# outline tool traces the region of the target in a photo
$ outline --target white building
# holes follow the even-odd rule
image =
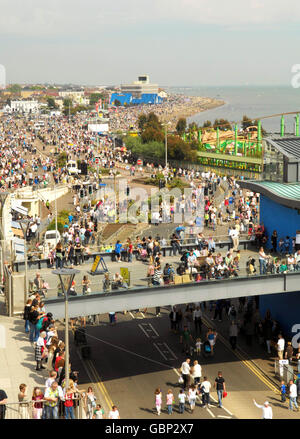
[[[150,82],[149,75],[141,75],[138,77],[138,81],[134,81],[133,83],[129,84],[121,84],[121,93],[131,93],[134,98],[140,98],[142,94],[158,94],[158,84],[151,84]]]
[[[32,100],[33,101],[20,100],[18,101],[11,101],[10,108],[10,112],[14,112],[31,113],[37,113],[39,109],[39,105],[38,101]]]
[[[82,90],[61,90],[63,91],[59,91],[59,96],[63,98],[69,98],[73,100],[79,99],[84,97],[84,91]]]

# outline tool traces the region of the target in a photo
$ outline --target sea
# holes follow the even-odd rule
[[[237,86],[233,87],[227,86],[210,86],[208,87],[201,86],[197,87],[166,87],[166,91],[172,93],[178,93],[187,96],[201,96],[224,100],[226,105],[199,113],[187,119],[187,123],[195,122],[201,126],[207,120],[214,122],[215,119],[223,118],[239,124],[245,114],[251,119],[257,119],[277,114],[291,112],[300,112],[300,88],[296,89],[291,86]],[[269,133],[280,133],[280,116],[264,119],[262,119],[262,127]],[[285,134],[294,133],[295,118],[295,114],[285,115]]]

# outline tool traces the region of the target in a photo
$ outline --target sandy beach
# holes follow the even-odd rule
[[[161,116],[161,120],[164,122],[171,122],[170,128],[175,129],[177,122],[179,118],[187,118],[204,111],[224,105],[226,103],[222,100],[217,100],[212,98],[204,97],[185,97],[184,102],[179,102],[173,106],[172,105],[168,112],[168,108]]]
[[[111,131],[123,130],[127,130],[131,127],[138,129],[137,121],[140,114],[148,114],[153,111],[158,117],[161,122],[170,122],[169,130],[174,131],[179,118],[186,118],[207,110],[221,106],[225,104],[224,100],[219,100],[207,97],[202,97],[186,96],[179,94],[171,94],[162,104],[154,105],[150,105],[134,106],[126,108],[122,107],[118,107],[115,113],[111,114],[110,119]]]

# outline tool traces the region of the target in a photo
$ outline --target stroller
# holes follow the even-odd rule
[[[210,344],[208,340],[206,340],[203,344],[203,348],[202,353],[205,358],[206,358],[212,355],[212,352]]]
[[[143,262],[146,262],[148,258],[147,250],[144,248],[142,248],[139,255],[139,260]]]

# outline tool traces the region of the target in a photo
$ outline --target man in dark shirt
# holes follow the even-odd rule
[[[6,405],[4,405],[8,402],[7,399],[8,399],[7,395],[5,391],[0,389],[0,419],[5,419],[6,407]]]
[[[225,380],[222,375],[222,372],[220,371],[219,370],[217,378],[215,379],[214,388],[216,388],[218,397],[219,407],[222,408],[222,404],[223,392],[226,391],[225,384]]]
[[[183,330],[180,336],[180,343],[183,343],[183,348],[182,352],[186,352],[188,355],[190,352],[190,345],[193,340],[192,336],[187,326],[184,326]]]

